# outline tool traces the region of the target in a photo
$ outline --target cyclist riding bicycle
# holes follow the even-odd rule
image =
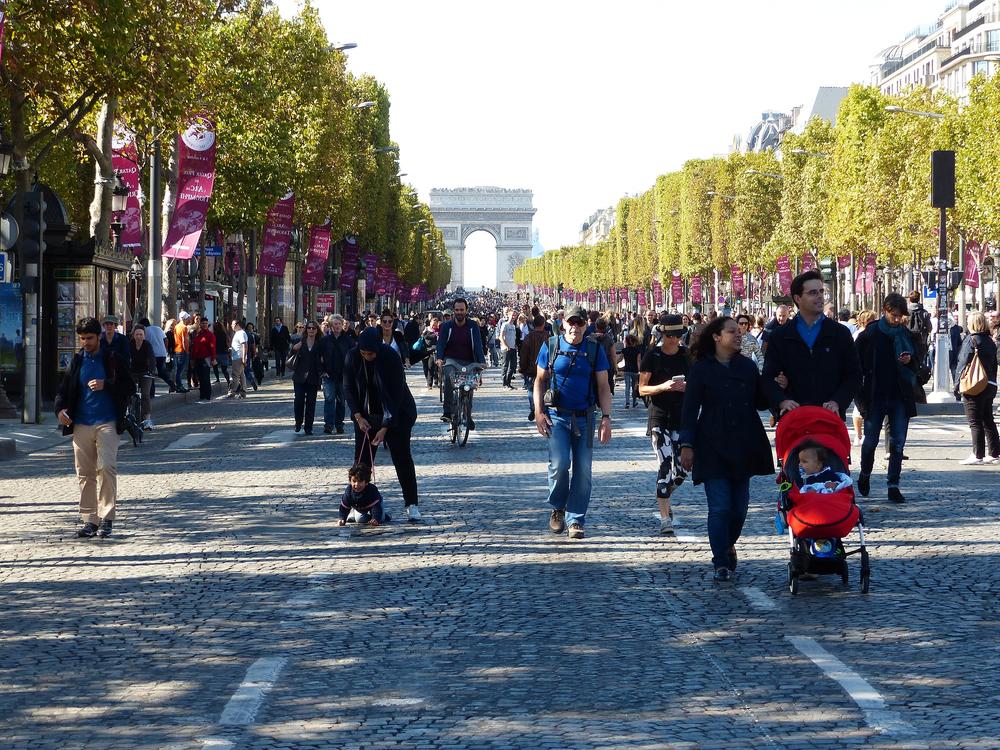
[[[453,365],[459,368],[477,364],[485,365],[486,361],[481,330],[476,322],[468,319],[468,302],[462,297],[455,299],[453,303],[453,318],[440,326],[435,360],[438,367],[443,368],[444,385],[442,422],[451,422],[451,413],[453,394]],[[475,423],[469,418],[469,430],[475,430]]]

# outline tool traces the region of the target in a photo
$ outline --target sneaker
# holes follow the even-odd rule
[[[333,433],[333,429],[334,428],[325,426],[323,430],[323,433],[328,435]]]
[[[864,497],[868,497],[870,490],[870,474],[860,474],[858,478],[858,484],[857,482],[858,492]]]
[[[336,435],[337,434],[344,434],[344,426],[340,426],[335,428]]]
[[[232,399],[236,397],[236,394],[234,393],[229,393],[224,397],[227,399]]]
[[[565,511],[555,509],[551,511],[549,523],[549,527],[552,532],[558,534],[564,532],[566,528],[565,521]]]
[[[625,409],[629,409],[630,407],[630,406],[627,402],[624,406]]]
[[[210,404],[212,400],[206,400],[202,399],[202,400],[197,401],[197,404],[202,405]]]
[[[351,509],[348,515],[347,521],[350,523],[357,523],[361,517],[361,513],[355,509]]]
[[[991,457],[984,457],[983,464],[994,465],[1000,463],[1000,457],[995,456]]]
[[[294,432],[297,433],[301,431],[301,424],[295,424],[294,427]]]
[[[535,420],[535,415],[534,411],[530,411],[528,417],[528,421],[530,422],[534,422]]]
[[[713,581],[718,582],[730,582],[732,578],[731,572],[726,568],[717,568],[713,576]]]
[[[984,463],[984,459],[978,458],[973,454],[970,454],[968,457],[960,461],[960,465],[980,465]]]
[[[252,387],[255,392],[258,390],[258,386],[256,382],[252,384]]]
[[[585,537],[585,533],[584,529],[582,525],[578,523],[574,523],[569,526],[568,535],[569,539],[582,539]]]
[[[445,423],[450,423],[451,421],[451,415],[449,414],[442,414],[440,418],[441,421]]]
[[[889,487],[887,491],[888,499],[893,502],[901,504],[905,502],[905,499],[898,487]]]
[[[100,525],[97,535],[101,538],[106,538],[111,535],[112,531],[113,521],[110,519],[104,519]]]
[[[87,521],[76,533],[77,538],[92,538],[98,532],[98,525]]]
[[[468,420],[468,427],[470,431],[472,431],[476,430],[476,425],[474,420],[473,420],[471,416],[470,416]]]
[[[412,522],[420,521],[422,517],[417,505],[410,505],[406,507],[406,512],[408,520]]]
[[[660,535],[674,535],[674,530],[671,517],[665,518],[660,518]]]
[[[304,430],[304,435],[310,436],[313,435],[313,430],[310,428]]]

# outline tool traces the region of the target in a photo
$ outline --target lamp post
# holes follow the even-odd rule
[[[111,225],[116,251],[119,249],[123,225],[121,219],[126,208],[129,192],[128,188],[121,179],[120,174],[116,172],[113,180],[112,197],[112,220]]]
[[[13,144],[0,131],[0,177],[6,176],[9,172],[12,164],[13,150]],[[0,370],[0,418],[17,418],[17,411],[8,398],[6,391],[4,373]]]

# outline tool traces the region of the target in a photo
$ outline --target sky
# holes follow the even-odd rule
[[[350,72],[375,76],[387,87],[391,100],[391,135],[400,147],[401,170],[426,202],[430,189],[489,185],[532,189],[541,244],[547,249],[578,243],[581,225],[597,210],[650,187],[658,175],[679,169],[686,160],[727,153],[735,135],[743,138],[764,111],[789,112],[796,105],[810,106],[818,87],[870,81],[869,67],[881,50],[897,42],[912,28],[934,22],[947,0],[795,0],[688,2],[669,0],[548,0],[489,2],[478,0],[360,0],[314,0],[332,42],[356,42],[358,47],[348,52]],[[493,264],[480,250],[470,251],[477,274],[467,277],[469,287],[495,282]],[[286,16],[300,7],[299,0],[277,0]]]

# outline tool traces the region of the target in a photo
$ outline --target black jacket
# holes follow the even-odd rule
[[[270,346],[273,351],[278,352],[288,352],[291,345],[291,335],[287,326],[282,325],[281,332],[277,331],[273,326],[270,329]]]
[[[100,334],[100,344],[102,350],[110,349],[118,354],[124,361],[127,367],[130,365],[131,358],[130,343],[130,339],[117,331],[114,335],[111,343],[108,342],[103,332]]]
[[[312,349],[308,349],[305,336],[301,341],[301,345],[298,350],[293,371],[293,383],[304,383],[314,387],[319,385],[323,371],[322,350],[322,336],[317,336]]]
[[[354,346],[356,342],[354,338],[344,330],[338,338],[329,333],[321,338],[322,367],[324,371],[331,379],[342,380],[345,359],[348,353]]]
[[[858,336],[856,343],[862,374],[862,383],[855,398],[860,413],[865,417],[878,384],[878,373],[891,370],[897,379],[901,398],[906,407],[907,416],[911,418],[916,416],[916,399],[914,391],[915,387],[902,375],[898,366],[892,339],[879,331],[877,320],[869,324]],[[920,357],[919,350],[914,345],[914,352],[907,367],[915,374]],[[878,361],[881,357],[881,368]]]
[[[129,365],[130,372],[135,376],[139,376],[152,374],[155,375],[157,371],[155,359],[150,342],[144,340],[141,348],[136,349],[134,339],[130,339],[128,345],[129,352],[130,356]]]
[[[785,325],[775,328],[769,336],[762,374],[764,391],[770,408],[776,414],[780,411],[779,404],[786,399],[791,399],[802,405],[822,406],[826,401],[836,401],[842,418],[861,385],[861,372],[857,351],[850,331],[838,322],[824,318],[812,351],[806,344],[796,329],[796,318],[792,317]],[[782,371],[788,379],[788,390],[781,389],[774,379]]]
[[[970,360],[976,348],[978,348],[978,355],[987,375],[989,382],[997,383],[997,371],[998,365],[996,345],[988,333],[981,332],[968,335],[963,342],[958,354],[957,363],[955,371],[955,394],[959,397],[958,384],[963,370]]]
[[[116,430],[119,435],[125,431],[124,418],[128,399],[135,390],[135,385],[125,361],[115,352],[102,348],[100,353],[104,358],[104,366],[106,374],[105,387],[110,393],[116,412]],[[76,414],[81,395],[80,391],[79,374],[83,360],[82,351],[75,353],[70,366],[64,374],[55,397],[55,411],[57,416],[64,408],[75,424]],[[72,434],[74,425],[62,426],[63,436]]]
[[[695,362],[687,375],[681,418],[680,443],[694,449],[693,483],[698,484],[707,479],[740,479],[755,475],[766,475],[774,472],[774,464],[770,445],[757,409],[766,408],[766,398],[761,386],[761,377],[755,363],[737,353],[726,367],[713,357]]]
[[[411,345],[417,341],[421,333],[420,325],[416,320],[410,319],[405,325],[403,333],[407,343]]]
[[[417,412],[414,400],[407,384],[399,355],[387,345],[380,343],[374,364],[375,378],[379,396],[385,410],[383,426],[404,425],[412,426],[416,422]],[[368,418],[363,408],[364,368],[365,362],[356,345],[348,354],[344,364],[343,377],[345,396],[351,415],[359,413]]]

